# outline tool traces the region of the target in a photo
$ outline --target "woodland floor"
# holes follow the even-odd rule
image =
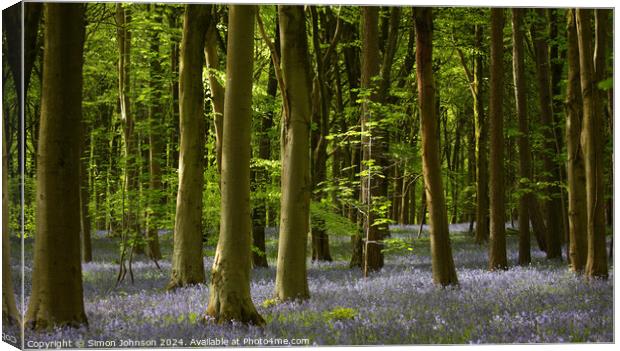
[[[69,340],[87,342],[94,340],[115,342],[112,346],[125,348],[119,340],[154,341],[157,346],[190,346],[193,340],[232,340],[238,337],[242,346],[245,338],[260,338],[265,346],[282,339],[306,339],[314,345],[517,343],[613,342],[613,266],[608,281],[587,282],[568,271],[566,263],[548,262],[532,241],[533,264],[526,268],[516,266],[517,237],[509,230],[508,243],[510,270],[492,273],[487,271],[487,248],[475,244],[469,235],[459,232],[467,229],[467,225],[455,225],[452,236],[453,252],[460,284],[458,288],[441,289],[432,285],[428,237],[416,238],[411,249],[387,254],[385,268],[365,280],[359,269],[349,269],[350,241],[348,237],[329,237],[335,262],[307,264],[311,299],[301,303],[273,303],[276,245],[275,230],[267,230],[267,246],[270,268],[253,270],[251,288],[253,300],[259,312],[267,322],[264,328],[238,325],[216,325],[202,321],[209,297],[208,284],[168,292],[164,290],[169,276],[170,234],[162,233],[164,258],[160,263],[162,270],[158,270],[153,263],[140,256],[133,265],[135,280],[133,284],[127,278],[118,288],[114,288],[118,267],[118,240],[96,235],[93,240],[95,262],[83,265],[85,306],[89,322],[89,328],[56,330],[46,333],[26,332],[26,341],[48,341]],[[19,264],[19,243],[16,239],[12,244],[12,266],[16,291],[20,291]],[[27,241],[25,250],[26,302],[30,293],[32,242]],[[393,237],[413,238],[418,228],[410,226],[393,230]],[[205,266],[207,273],[212,263],[213,247],[205,248]]]

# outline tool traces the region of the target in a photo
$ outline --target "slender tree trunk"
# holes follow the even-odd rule
[[[312,96],[314,101],[312,105],[312,120],[318,127],[311,137],[312,141],[312,156],[311,173],[313,194],[313,201],[321,202],[322,193],[317,191],[318,185],[326,179],[327,173],[327,136],[329,133],[329,125],[328,96],[325,83],[325,73],[323,57],[320,45],[320,35],[318,25],[318,17],[315,5],[310,8],[312,16],[312,26],[313,30],[312,34],[314,51],[317,64],[317,73],[314,81],[316,89],[313,89]],[[327,233],[324,228],[323,219],[315,218],[311,228],[312,248],[312,260],[325,261],[332,261],[329,249],[329,238]]]
[[[203,227],[202,222],[202,194],[203,184],[204,116],[203,105],[204,95],[202,81],[202,69],[204,61],[204,37],[207,29],[209,17],[209,5],[187,4],[185,11],[181,49],[179,85],[180,123],[179,186],[177,197],[171,279],[168,285],[168,289],[205,282],[205,276],[202,252]]]
[[[217,30],[215,21],[212,19],[206,33],[205,55],[208,74],[209,86],[214,115],[214,121],[216,136],[216,157],[218,170],[221,174],[222,145],[223,131],[224,100],[225,96],[225,90],[217,78],[216,71],[220,69],[219,59],[217,53]],[[211,11],[212,6],[209,6]]]
[[[369,129],[368,124],[378,122],[374,119],[380,117],[373,112],[369,102],[378,102],[380,98],[377,93],[377,85],[373,82],[373,78],[379,76],[379,24],[378,7],[364,6],[362,10],[362,71],[361,88],[369,91],[369,101],[365,101],[362,105],[362,146],[363,154],[362,171],[368,174],[361,179],[361,187],[362,205],[366,213],[364,217],[364,230],[365,240],[364,245],[363,268],[365,278],[372,271],[380,270],[383,266],[382,240],[387,231],[381,226],[374,225],[375,220],[383,216],[375,209],[374,201],[381,201],[381,197],[387,194],[383,191],[385,180],[382,170],[371,170],[369,164],[374,159],[380,168],[383,164],[383,146],[385,133],[376,125]]]
[[[475,241],[480,244],[488,241],[490,220],[489,215],[489,172],[487,143],[488,137],[488,127],[484,115],[483,92],[483,54],[478,52],[474,58],[473,82],[472,86],[474,101],[474,114],[476,134],[477,183],[476,230]],[[475,46],[478,51],[482,51],[482,27],[479,25],[475,25]]]
[[[601,55],[605,55],[604,41],[600,36],[604,36],[601,26],[606,15],[604,11],[597,10],[596,15],[597,34],[595,50],[593,55],[592,44],[594,38],[592,34],[591,25],[592,9],[577,9],[576,15],[580,62],[580,73],[584,115],[582,137],[582,145],[584,153],[586,182],[588,251],[585,272],[587,277],[608,279],[607,256],[605,242],[605,226],[603,168],[602,112],[597,84],[599,75],[594,64]]]
[[[309,297],[306,267],[306,250],[309,231],[310,178],[309,137],[309,125],[311,112],[310,99],[311,86],[309,58],[303,6],[288,6],[282,5],[277,7],[280,22],[282,84],[279,91],[283,92],[284,112],[282,119],[281,154],[282,165],[281,186],[282,192],[276,280],[276,297],[282,300],[295,299],[304,299]]]
[[[89,159],[84,155],[88,155],[85,151],[90,151],[89,146],[90,136],[85,125],[83,123],[81,136],[82,140],[80,156],[80,227],[81,249],[81,257],[84,262],[92,262],[91,225],[91,217],[89,211],[90,194],[89,193],[89,179],[88,175],[89,171]]]
[[[523,180],[531,182],[531,153],[529,141],[529,124],[527,112],[527,99],[525,75],[524,50],[524,42],[523,20],[524,10],[515,8],[512,12],[513,46],[513,71],[516,108],[518,118],[519,134],[518,140],[519,154],[519,187],[523,187]],[[529,192],[524,192],[519,199],[519,205],[518,214],[519,222],[519,256],[518,261],[520,265],[529,265],[531,261],[530,232],[529,197],[532,196]]]
[[[165,198],[163,197],[162,174],[160,161],[161,157],[163,133],[162,125],[164,112],[161,102],[161,79],[162,73],[161,64],[159,56],[159,39],[156,31],[152,27],[150,50],[154,55],[151,59],[150,65],[151,75],[150,81],[151,89],[151,104],[148,109],[149,127],[149,134],[148,138],[149,148],[149,189],[151,193],[149,197],[152,211],[147,214],[147,253],[151,259],[156,260],[161,259],[161,253],[158,232],[160,228],[156,225],[157,221],[156,218],[164,216],[163,206],[165,205]],[[151,5],[153,14],[157,23],[161,24],[162,20],[160,11],[155,5]]]
[[[255,308],[250,295],[250,285],[252,230],[250,200],[250,163],[251,149],[253,44],[254,22],[256,7],[251,5],[230,5],[229,10],[229,27],[227,47],[227,87],[225,96],[224,117],[223,123],[225,132],[222,139],[221,217],[220,233],[211,275],[211,286],[207,314],[220,323],[235,321],[248,324],[263,325],[264,321]]]
[[[505,225],[506,221],[505,214],[504,169],[503,101],[503,65],[503,42],[504,8],[491,8],[491,65],[490,88],[490,136],[491,140],[490,147],[490,221],[489,266],[490,270],[507,269]]]
[[[575,13],[574,9],[567,9],[568,73],[566,104],[567,115],[566,126],[566,134],[568,158],[567,164],[569,211],[569,255],[571,270],[580,273],[585,269],[587,255],[587,215],[586,180],[583,151],[580,141],[583,119],[583,106],[580,81],[579,51],[577,33]]]
[[[80,156],[80,133],[82,114],[82,76],[85,4],[61,4],[47,3],[45,7],[46,25],[44,39],[42,102],[38,168],[37,173],[37,229],[34,251],[34,266],[32,276],[32,291],[26,316],[26,326],[39,330],[62,326],[77,326],[88,323],[84,310],[80,253],[80,184],[79,180]]]
[[[546,175],[543,179],[550,184],[546,186],[545,192],[549,199],[545,201],[547,221],[545,242],[547,257],[549,259],[562,259],[562,253],[561,243],[563,230],[562,219],[562,209],[560,196],[558,187],[550,183],[559,181],[558,168],[554,160],[556,149],[553,122],[553,115],[551,93],[550,72],[550,68],[547,39],[544,35],[546,19],[545,9],[541,8],[536,8],[537,21],[532,28],[532,34],[536,56],[536,72],[539,91],[539,99],[541,122],[544,127],[543,133],[544,139],[542,156],[544,168]]]
[[[252,233],[253,239],[253,263],[254,267],[268,267],[265,242],[265,232],[267,209],[265,201],[259,201],[259,203],[255,204],[252,213],[253,229]],[[260,124],[259,151],[259,158],[265,160],[271,159],[271,141],[269,133],[273,125],[273,119],[274,115],[273,108],[262,116]],[[270,63],[267,93],[273,101],[275,101],[278,88],[278,83],[275,74],[275,69],[272,58]],[[258,170],[252,175],[256,186],[259,181],[266,182],[270,181],[268,172],[264,170]],[[276,52],[280,52],[279,25],[279,21],[276,17],[275,32],[275,42],[274,44]]]
[[[9,218],[9,204],[8,181],[8,160],[9,156],[7,152],[5,130],[3,130],[2,137],[2,159],[3,163],[2,174],[2,273],[2,321],[3,325],[18,325],[21,320],[20,314],[17,310],[11,271],[10,258]],[[3,118],[8,118],[5,114]],[[8,102],[5,99],[4,103]]]
[[[416,66],[418,81],[418,100],[420,105],[422,138],[423,168],[428,207],[430,212],[432,271],[434,283],[444,286],[458,283],[457,277],[453,260],[449,234],[446,208],[441,177],[441,168],[439,158],[439,150],[436,136],[437,120],[435,108],[435,86],[432,68],[432,51],[433,21],[431,8],[415,8],[416,44]]]

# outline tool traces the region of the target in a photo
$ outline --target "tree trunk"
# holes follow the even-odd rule
[[[293,299],[305,299],[309,297],[306,267],[306,251],[309,228],[310,181],[309,128],[311,111],[310,100],[311,87],[309,58],[303,6],[290,6],[280,5],[278,9],[280,23],[282,81],[284,85],[279,88],[283,92],[284,112],[282,119],[281,152],[282,167],[281,184],[282,194],[276,280],[276,297],[282,300]]]
[[[8,160],[9,156],[7,152],[5,130],[2,131],[2,157],[3,161],[2,174],[2,273],[2,321],[3,325],[17,325],[21,322],[20,314],[17,310],[11,271],[10,258],[9,216],[8,170]],[[5,114],[3,118],[8,118]]]
[[[415,8],[416,44],[416,65],[418,84],[418,99],[420,107],[421,117],[423,168],[427,201],[430,214],[432,271],[434,283],[444,286],[458,283],[457,277],[453,260],[449,235],[447,216],[441,176],[438,142],[436,136],[437,130],[437,118],[435,108],[435,86],[432,67],[432,35],[433,21],[431,8]]]
[[[503,103],[504,80],[503,75],[503,42],[504,8],[491,8],[491,65],[490,88],[490,144],[490,221],[489,270],[507,269],[505,222],[504,167]]]
[[[327,136],[329,133],[329,125],[328,96],[325,83],[325,77],[323,56],[320,47],[318,21],[318,17],[315,6],[311,7],[313,34],[312,33],[314,51],[317,64],[317,73],[314,82],[315,89],[312,90],[312,122],[316,124],[318,128],[315,132],[312,132],[311,141],[312,157],[311,172],[313,196],[312,201],[321,202],[322,193],[317,191],[318,185],[326,179],[327,167]],[[329,250],[329,238],[324,228],[323,220],[319,218],[315,218],[311,227],[312,249],[312,260],[325,261],[331,261],[332,259]]]
[[[89,179],[88,175],[89,164],[86,151],[90,151],[89,146],[90,136],[85,125],[83,123],[81,135],[82,140],[80,156],[80,227],[81,249],[81,255],[83,262],[92,262],[91,219],[89,212]]]
[[[203,104],[204,96],[202,81],[202,69],[204,61],[203,49],[204,45],[204,39],[209,19],[209,5],[197,5],[187,4],[185,10],[181,48],[179,85],[180,125],[179,185],[177,197],[171,279],[168,285],[168,289],[205,282],[205,276],[202,252],[202,206],[203,172],[204,128]]]
[[[518,139],[519,155],[519,187],[525,190],[519,199],[518,219],[519,231],[519,254],[518,259],[519,265],[525,266],[530,264],[531,260],[529,198],[531,195],[524,186],[523,181],[531,182],[531,152],[529,142],[529,125],[527,111],[527,99],[525,75],[524,50],[524,43],[523,20],[524,10],[514,8],[512,12],[513,46],[513,71],[516,112],[518,117],[519,135]]]
[[[46,25],[44,39],[42,102],[38,167],[37,172],[37,227],[34,248],[34,264],[32,276],[32,291],[26,316],[26,326],[38,330],[62,326],[77,326],[88,323],[84,310],[80,253],[80,134],[82,114],[82,76],[85,4],[61,4],[47,3],[45,7]]]
[[[474,59],[473,82],[472,86],[474,102],[474,114],[476,134],[477,178],[476,219],[476,232],[475,241],[480,244],[488,241],[489,237],[489,182],[489,172],[487,143],[488,137],[488,127],[484,115],[483,92],[483,53],[478,52]],[[475,46],[478,51],[482,51],[482,27],[479,25],[475,25]]]
[[[547,259],[562,259],[562,252],[561,243],[563,230],[562,217],[562,209],[559,188],[551,183],[559,180],[558,168],[554,158],[556,150],[553,122],[553,115],[551,93],[550,68],[547,39],[544,35],[546,19],[545,9],[537,7],[537,21],[532,28],[536,61],[536,73],[539,92],[540,117],[543,128],[544,141],[542,153],[543,165],[546,174],[543,178],[548,184],[545,189],[546,194],[549,198],[545,203],[547,220],[545,240]]]
[[[252,230],[250,200],[250,171],[252,111],[252,85],[254,20],[256,7],[245,5],[231,5],[229,9],[229,27],[227,49],[227,87],[225,96],[224,117],[223,121],[225,133],[222,140],[221,217],[220,233],[211,274],[211,286],[207,314],[215,319],[218,324],[236,321],[247,324],[263,325],[264,321],[255,308],[250,295],[250,285]]]
[[[154,55],[151,59],[150,66],[151,103],[148,110],[149,126],[149,180],[151,211],[147,216],[147,253],[151,259],[156,260],[161,259],[161,253],[158,232],[160,228],[156,225],[158,217],[164,216],[163,206],[165,205],[165,198],[163,197],[162,174],[160,162],[161,158],[163,131],[162,126],[164,111],[161,101],[161,79],[162,73],[161,64],[159,56],[159,39],[156,31],[152,27],[150,49]],[[151,5],[153,14],[157,23],[161,24],[161,13],[155,5]]]
[[[375,220],[384,217],[375,207],[374,201],[381,201],[381,197],[387,194],[382,190],[386,186],[382,167],[384,155],[384,150],[383,146],[385,134],[376,124],[370,129],[367,124],[378,122],[373,112],[369,102],[378,102],[380,98],[377,93],[377,84],[372,80],[379,75],[379,58],[378,7],[364,6],[362,10],[362,71],[361,88],[369,92],[368,100],[362,103],[362,150],[363,154],[362,173],[367,173],[361,180],[361,189],[362,205],[365,209],[364,223],[363,227],[365,237],[363,254],[363,269],[365,278],[372,271],[380,270],[383,266],[382,240],[387,232],[384,225],[380,226],[375,225]],[[377,166],[382,168],[379,170],[371,170],[369,163],[375,159]]]
[[[253,245],[253,263],[254,267],[268,267],[265,240],[265,232],[267,208],[264,200],[259,200],[259,203],[255,204],[252,213],[253,231],[252,229]],[[261,117],[259,144],[259,158],[265,160],[271,159],[271,141],[269,132],[273,125],[273,119],[274,115],[273,110],[270,110]],[[274,102],[275,100],[278,87],[278,83],[275,74],[275,69],[272,58],[270,63],[267,93]],[[268,172],[264,170],[255,170],[252,176],[256,187],[259,181],[266,182],[270,180]],[[277,53],[280,49],[279,26],[279,22],[276,18],[275,33],[275,47]]]
[[[211,20],[210,24],[207,30],[206,35],[205,56],[208,73],[209,86],[214,115],[214,121],[216,136],[216,157],[218,170],[221,174],[223,124],[225,89],[218,80],[215,71],[219,70],[220,66],[219,59],[217,53],[217,30],[215,21]]]
[[[585,269],[587,255],[587,217],[586,180],[583,151],[580,141],[583,119],[583,106],[580,81],[579,52],[575,13],[574,9],[567,9],[568,73],[566,104],[567,115],[566,126],[567,154],[567,166],[569,210],[569,255],[571,270],[580,273]]]
[[[588,251],[585,272],[587,277],[608,279],[607,256],[605,242],[605,229],[603,165],[602,114],[599,95],[599,91],[597,86],[599,75],[594,64],[601,55],[605,55],[604,41],[602,37],[604,32],[600,26],[606,14],[604,11],[597,10],[596,15],[597,34],[594,55],[592,48],[593,37],[591,27],[592,9],[578,9],[576,14],[580,62],[580,75],[584,117],[582,136],[581,140],[584,153],[586,182],[587,214],[587,231]]]

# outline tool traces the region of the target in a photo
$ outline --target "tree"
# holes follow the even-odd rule
[[[525,75],[524,48],[524,41],[523,20],[524,10],[516,8],[512,10],[513,50],[513,73],[516,110],[518,118],[519,134],[518,138],[519,158],[519,170],[520,184],[526,181],[531,181],[531,153],[529,141],[529,127],[527,111],[527,99]],[[518,261],[520,265],[529,265],[531,261],[530,236],[530,223],[529,206],[531,194],[527,190],[520,195],[518,212],[519,224],[519,255]]]
[[[121,123],[123,127],[124,153],[125,162],[124,183],[124,190],[126,194],[126,199],[127,209],[123,208],[124,221],[123,232],[128,232],[131,241],[130,246],[131,250],[143,251],[143,247],[137,239],[141,233],[138,205],[139,201],[138,195],[139,189],[139,176],[137,160],[139,152],[135,135],[135,118],[132,111],[130,95],[131,85],[130,77],[131,73],[131,31],[128,29],[131,22],[131,13],[129,9],[125,9],[121,3],[116,3],[116,10],[117,36],[117,42],[119,50],[118,73],[118,85],[120,112]]]
[[[225,90],[217,78],[216,71],[220,69],[219,59],[217,53],[217,31],[216,22],[213,17],[206,32],[205,59],[208,72],[208,76],[209,86],[213,108],[216,137],[216,156],[218,171],[221,172],[222,147],[223,129],[223,125]],[[216,8],[211,5],[209,5],[212,11]]]
[[[309,297],[306,266],[306,256],[307,238],[309,231],[310,176],[309,167],[309,129],[311,109],[310,104],[310,70],[304,11],[302,6],[283,6],[278,6],[280,25],[281,53],[281,69],[280,90],[282,94],[284,109],[282,120],[281,151],[282,168],[281,183],[281,207],[276,280],[276,297],[282,300],[293,299],[304,299]],[[275,65],[277,71],[280,65]]]
[[[225,131],[222,142],[221,197],[221,220],[220,233],[211,275],[211,286],[207,314],[212,317],[219,323],[235,320],[244,323],[260,325],[265,323],[253,304],[250,294],[250,285],[252,230],[250,200],[250,170],[252,110],[252,95],[253,43],[255,6],[241,5],[230,5],[229,10],[229,27],[227,49],[227,80],[225,98],[223,126]]]
[[[163,132],[162,126],[164,109],[162,103],[161,91],[162,75],[163,75],[159,50],[159,34],[153,27],[150,34],[150,43],[151,57],[149,62],[151,99],[148,109],[148,113],[149,131],[148,135],[149,153],[149,189],[151,193],[149,197],[150,210],[147,216],[147,253],[151,259],[156,260],[161,259],[161,253],[158,234],[159,230],[156,219],[163,215],[161,208],[165,203],[165,199],[163,195],[161,160]],[[162,24],[161,9],[156,5],[151,3],[151,12],[154,18],[154,22],[157,24]]]
[[[5,130],[3,130],[2,137],[2,159],[3,164],[2,173],[2,273],[2,324],[13,325],[20,323],[20,315],[17,310],[16,305],[12,279],[10,261],[9,221],[9,205],[8,182],[8,155],[6,147],[6,141]]]
[[[503,42],[504,8],[491,8],[491,64],[490,87],[490,182],[490,223],[489,266],[491,270],[507,268],[505,225],[504,164],[503,105]]]
[[[587,233],[586,180],[583,149],[580,140],[582,131],[583,115],[583,107],[580,80],[579,52],[575,13],[575,9],[567,9],[567,36],[568,46],[567,50],[568,72],[566,99],[566,109],[567,113],[566,124],[568,194],[569,236],[569,256],[571,269],[578,273],[583,272],[586,264],[587,254]]]
[[[203,106],[204,95],[202,81],[202,70],[204,62],[204,39],[208,25],[209,12],[209,5],[187,4],[185,10],[181,48],[179,83],[180,144],[179,163],[179,185],[177,197],[171,279],[168,285],[168,289],[205,282],[205,275],[202,254],[202,208],[203,171],[204,125]]]
[[[377,124],[378,115],[374,114],[371,105],[379,100],[376,78],[380,73],[378,8],[374,6],[364,6],[362,10],[362,69],[361,88],[366,91],[367,96],[362,105],[362,116],[361,120],[362,130],[362,170],[361,189],[362,205],[366,212],[363,224],[365,235],[363,265],[364,276],[368,276],[369,272],[379,270],[383,265],[383,256],[381,242],[386,231],[384,225],[378,225],[374,222],[381,217],[375,208],[374,200],[379,201],[382,195],[386,195],[383,190],[387,190],[382,168],[383,160],[383,146],[385,134]],[[370,127],[372,121],[373,127]]]
[[[88,322],[84,310],[80,253],[80,184],[79,180],[80,156],[80,133],[82,114],[82,76],[85,4],[46,3],[45,8],[46,27],[44,37],[44,45],[41,120],[39,141],[37,176],[37,218],[32,279],[32,291],[26,316],[26,325],[34,329],[46,329],[59,326],[77,326]]]
[[[266,204],[264,200],[260,200],[253,206],[252,215],[253,228],[252,230],[253,248],[252,260],[254,267],[268,267],[267,255],[265,243],[265,231],[267,208]],[[260,118],[260,131],[258,153],[259,159],[268,160],[271,158],[271,140],[269,135],[269,131],[273,125],[274,110],[271,109]],[[275,68],[273,58],[271,57],[267,87],[267,94],[274,102],[278,89],[278,81],[276,78]],[[252,176],[253,183],[256,187],[260,181],[266,181],[268,177],[267,171],[262,169],[253,171]],[[276,9],[275,33],[274,48],[276,53],[280,51],[279,26],[279,22]]]
[[[438,124],[435,107],[435,84],[433,76],[432,59],[433,41],[433,21],[431,8],[415,8],[416,45],[416,68],[418,88],[418,96],[421,118],[422,146],[422,155],[425,190],[430,217],[431,235],[431,249],[433,281],[443,286],[458,284],[458,281],[452,255],[443,187],[442,183],[438,142],[436,137]]]
[[[597,10],[596,15],[597,34],[595,51],[593,56],[592,46],[593,38],[591,26],[592,9],[577,9],[576,15],[579,50],[581,91],[583,99],[583,120],[582,143],[585,161],[587,216],[587,229],[588,251],[585,272],[587,277],[607,279],[608,273],[605,237],[604,193],[603,174],[603,145],[601,135],[602,118],[600,98],[600,94],[597,85],[600,73],[595,71],[596,67],[594,63],[599,55],[605,55],[604,42],[600,36],[603,35],[601,25],[604,21],[605,15],[604,11]]]
[[[478,244],[488,241],[490,233],[489,232],[489,175],[488,152],[487,142],[488,140],[488,124],[485,118],[483,98],[483,54],[479,52],[475,54],[474,62],[472,91],[475,122],[477,171],[476,194],[476,232],[475,239]],[[475,46],[477,50],[482,50],[482,37],[483,31],[481,25],[475,25]]]
[[[536,62],[536,74],[539,92],[540,120],[543,127],[543,135],[544,139],[542,156],[545,175],[543,179],[546,183],[545,192],[549,199],[545,200],[547,223],[545,242],[546,251],[548,259],[562,259],[561,242],[563,230],[562,217],[562,206],[558,186],[553,183],[559,181],[559,169],[553,157],[557,152],[555,144],[550,73],[550,66],[547,39],[545,35],[547,18],[544,8],[536,8],[537,17],[532,29]]]

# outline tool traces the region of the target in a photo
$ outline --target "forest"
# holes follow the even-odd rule
[[[614,18],[612,9],[200,4],[23,2],[3,10],[2,91],[2,314],[3,340],[19,347],[42,348],[234,346],[614,342],[613,191]]]

